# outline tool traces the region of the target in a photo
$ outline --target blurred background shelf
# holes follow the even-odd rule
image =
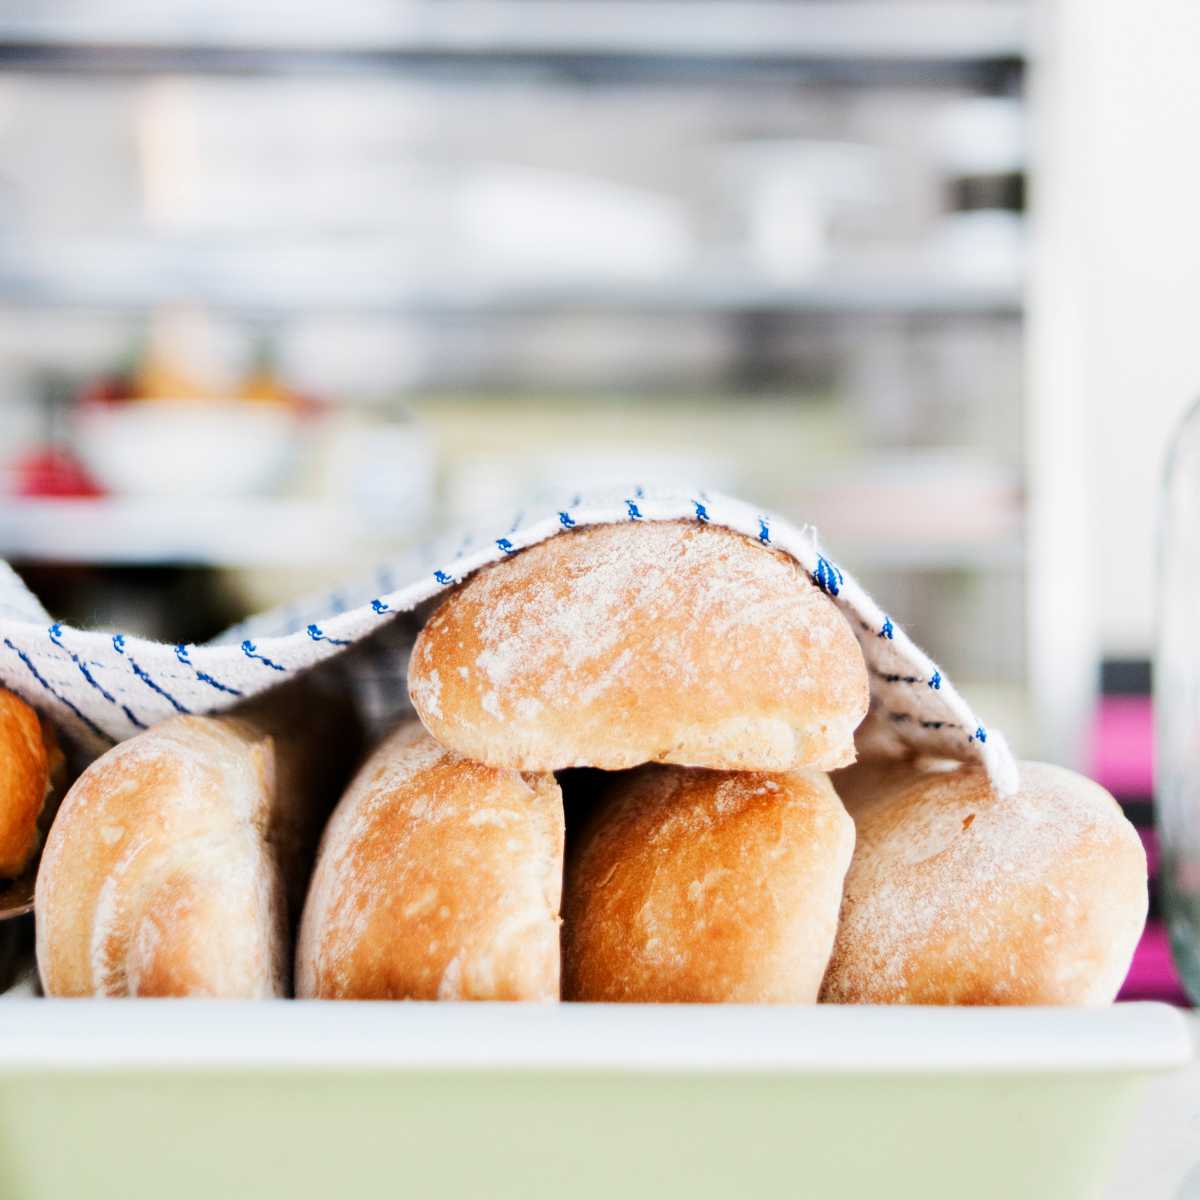
[[[1028,4],[996,0],[990,3],[918,2],[784,3],[777,0],[709,0],[701,4],[669,0],[500,0],[424,0],[386,5],[353,1],[333,8],[314,4],[158,4],[112,1],[103,4],[30,5],[27,11],[0,16],[0,64],[30,69],[138,72],[345,69],[352,66],[407,68],[428,60],[461,61],[476,67],[490,59],[533,64],[545,70],[565,65],[645,66],[668,71],[683,65],[739,67],[910,64],[1005,62],[1023,60],[1029,47]]]
[[[192,501],[130,498],[78,499],[7,499],[0,508],[0,557],[26,562],[131,565],[173,564],[177,565],[323,567],[355,564],[363,553],[383,553],[380,542],[363,536],[360,520],[328,503],[277,498]]]
[[[686,273],[677,278],[621,282],[581,278],[544,282],[441,273],[415,280],[403,259],[397,263],[394,243],[372,248],[307,246],[303,252],[273,251],[261,244],[241,250],[226,244],[146,247],[143,243],[58,242],[51,248],[0,245],[0,305],[145,310],[183,299],[220,309],[276,316],[319,312],[416,315],[453,317],[561,312],[737,315],[747,313],[1017,314],[1024,303],[1019,264],[1015,260],[981,279],[921,261],[823,268],[789,283],[749,278],[745,269]]]
[[[363,509],[326,500],[279,497],[202,498],[35,498],[9,498],[0,503],[0,558],[22,562],[133,565],[169,564],[232,567],[352,568],[402,550],[413,538]],[[830,482],[822,506],[798,498],[798,506],[822,518],[817,528],[846,565],[856,570],[968,570],[990,567],[1019,568],[1022,552],[1019,508],[1003,508],[1003,497],[994,497],[990,516],[981,490],[967,489],[946,499],[941,522],[926,520],[917,538],[895,506],[904,502],[906,488],[880,488],[868,515],[837,519],[836,484]],[[973,536],[964,536],[961,512],[976,503]]]
[[[58,609],[170,636],[177,621],[200,639],[227,620],[394,555],[417,529],[501,523],[536,494],[641,480],[725,490],[819,529],[827,545],[957,677],[992,682],[1015,730],[1027,690],[1028,639],[1043,597],[1029,588],[1030,502],[1043,481],[1031,474],[1025,405],[1027,78],[1038,67],[1032,6],[1007,0],[539,0],[304,3],[37,0],[0,12],[0,554],[18,561]],[[221,482],[196,498],[206,468]]]

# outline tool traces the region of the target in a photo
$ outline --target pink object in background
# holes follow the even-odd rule
[[[1153,717],[1150,697],[1141,695],[1108,695],[1101,700],[1093,725],[1089,757],[1089,775],[1119,798],[1130,799],[1148,799],[1153,793]]]
[[[1168,935],[1165,926],[1160,920],[1152,919],[1148,923],[1118,998],[1122,1000],[1154,999],[1182,1005],[1188,1004],[1171,955]],[[1160,858],[1157,834],[1153,829],[1140,829],[1140,833],[1146,852],[1150,877],[1153,881],[1157,874]]]
[[[1160,863],[1160,853],[1159,842],[1156,830],[1149,828],[1138,829],[1147,858],[1148,874],[1153,881],[1157,876]]]
[[[1102,697],[1096,713],[1090,741],[1088,773],[1123,802],[1143,805],[1153,795],[1153,714],[1151,698],[1143,694],[1115,694]],[[1148,923],[1118,998],[1122,1000],[1159,1000],[1182,1005],[1188,1004],[1173,961],[1166,928],[1156,914]],[[1145,847],[1153,895],[1160,859],[1157,835],[1151,827],[1138,829]]]
[[[1119,1000],[1156,1000],[1186,1006],[1189,1001],[1182,988],[1171,954],[1166,927],[1160,921],[1151,921],[1147,926],[1136,952],[1129,972],[1118,997]]]

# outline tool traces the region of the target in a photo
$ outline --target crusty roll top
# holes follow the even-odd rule
[[[653,760],[722,769],[830,768],[854,761],[852,734],[868,707],[868,682],[863,656],[852,630],[833,602],[813,585],[793,559],[725,529],[697,524],[647,522],[587,528],[552,538],[480,572],[444,601],[417,639],[410,665],[409,691],[421,720],[440,742],[477,761],[536,772],[588,765],[617,770]]]

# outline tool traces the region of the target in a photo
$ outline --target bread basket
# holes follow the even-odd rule
[[[37,997],[29,970],[0,1000],[0,1195],[27,1200],[69,1195],[138,1197],[287,1196],[290,1200],[394,1191],[461,1197],[735,1196],[1084,1197],[1098,1195],[1124,1118],[1148,1075],[1182,1066],[1192,1054],[1185,1020],[1166,1005],[1132,1004],[1096,1009],[384,1004],[51,1001]],[[403,694],[395,643],[420,620],[425,602],[489,562],[584,524],[678,519],[721,524],[791,555],[849,617],[868,661],[875,713],[886,733],[918,751],[981,761],[1000,794],[1015,787],[1016,767],[1002,736],[974,712],[946,676],[820,547],[814,534],[723,496],[630,490],[608,496],[565,497],[482,538],[457,538],[326,596],[248,621],[210,646],[169,646],[57,626],[13,577],[0,574],[0,683],[22,694],[93,750],[177,711],[214,712],[336,655],[379,692],[382,710]],[[0,927],[16,954],[25,954],[26,918]]]

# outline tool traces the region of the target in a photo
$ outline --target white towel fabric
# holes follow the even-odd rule
[[[255,617],[204,646],[159,644],[113,632],[82,631],[54,623],[13,572],[0,562],[0,683],[23,696],[93,748],[123,739],[175,713],[207,713],[222,710],[340,653],[479,569],[540,541],[582,526],[633,521],[686,520],[724,526],[789,554],[842,609],[859,637],[870,673],[874,721],[890,726],[898,740],[919,753],[983,762],[998,792],[1010,794],[1017,786],[1017,767],[1002,735],[978,718],[942,671],[864,591],[819,548],[815,534],[737,500],[717,494],[636,490],[572,496],[519,517],[490,538],[459,537],[414,553],[375,572],[370,580]],[[401,679],[405,664],[396,661],[394,642],[384,638],[379,653],[392,656],[384,669]]]

